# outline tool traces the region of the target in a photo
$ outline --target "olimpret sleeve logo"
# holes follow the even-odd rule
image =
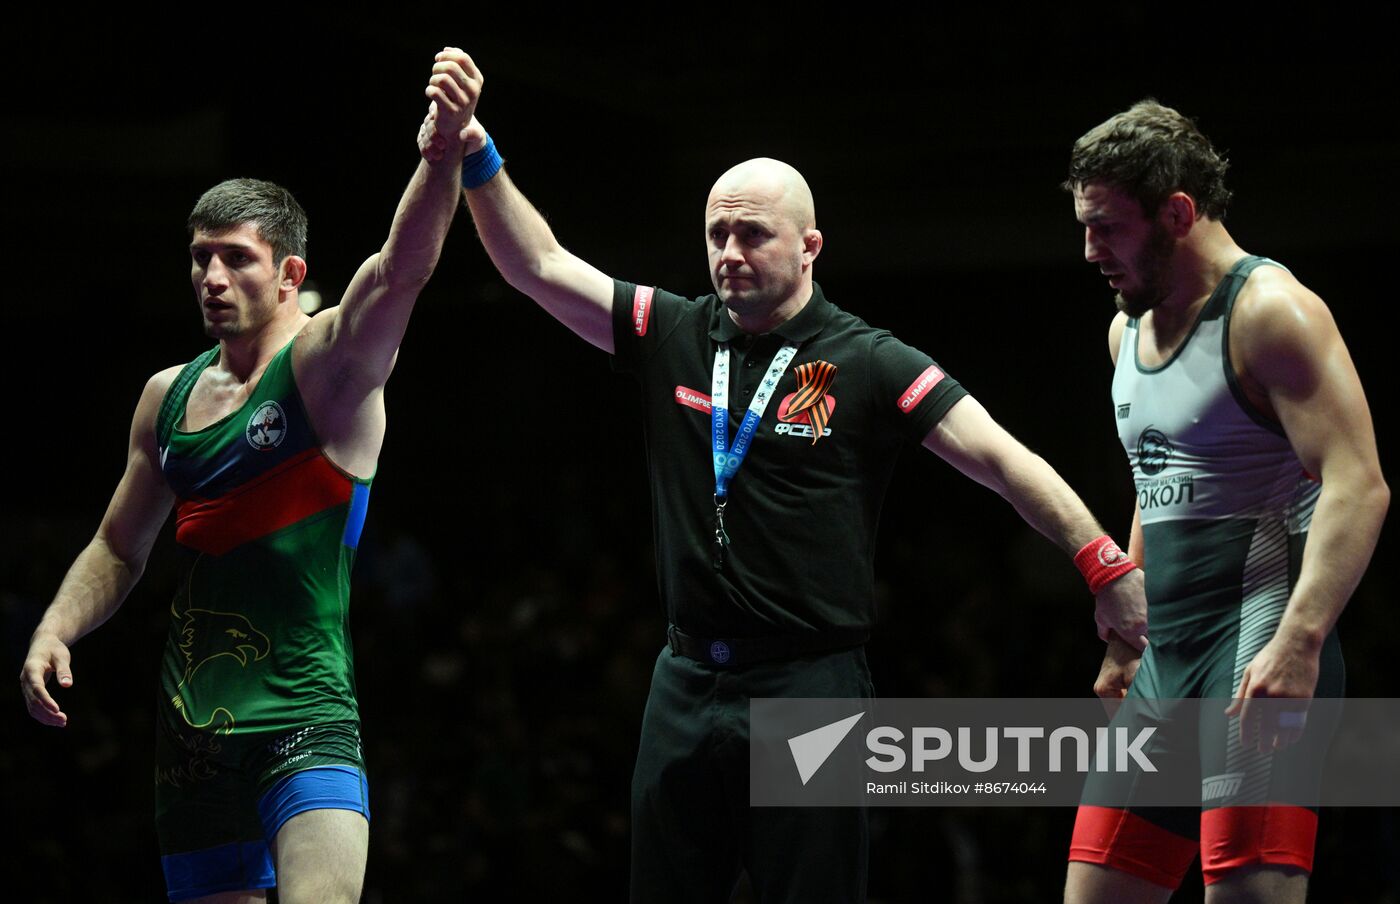
[[[700,411],[708,415],[712,410],[712,400],[710,396],[698,391],[678,384],[674,390],[675,401],[679,404]]]
[[[805,412],[808,416],[812,427],[812,442],[813,446],[823,436],[834,407],[828,394],[836,374],[837,366],[823,360],[800,364],[794,370],[799,389],[785,404],[785,410],[779,413],[781,420],[792,422]]]
[[[637,336],[642,336],[646,335],[652,307],[654,288],[638,286],[634,294],[632,317],[634,331]]]
[[[920,401],[944,378],[945,374],[935,365],[930,365],[902,394],[897,403],[900,410],[904,413],[909,413],[916,408]]]

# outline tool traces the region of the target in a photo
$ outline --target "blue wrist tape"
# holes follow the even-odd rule
[[[464,158],[462,166],[462,188],[469,189],[479,187],[492,179],[502,167],[503,162],[489,134],[484,147]]]

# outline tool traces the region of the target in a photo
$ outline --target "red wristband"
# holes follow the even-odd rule
[[[1104,535],[1085,545],[1074,557],[1074,562],[1088,584],[1091,592],[1096,595],[1106,586],[1126,574],[1136,569],[1136,565],[1118,546],[1109,535]]]

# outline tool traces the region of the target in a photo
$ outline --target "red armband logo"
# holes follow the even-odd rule
[[[1091,593],[1097,595],[1101,589],[1120,577],[1136,569],[1136,565],[1111,538],[1106,535],[1098,538],[1085,545],[1075,556],[1074,561],[1089,586]]]
[[[707,414],[712,413],[712,400],[710,396],[685,386],[677,385],[674,390],[675,401],[679,404]]]
[[[644,336],[647,331],[652,305],[654,291],[653,287],[638,286],[635,290],[632,313],[634,331],[637,336]]]
[[[930,365],[902,394],[897,403],[900,410],[907,414],[914,410],[922,399],[944,378],[945,374],[935,365]]]

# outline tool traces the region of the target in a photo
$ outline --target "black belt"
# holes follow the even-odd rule
[[[728,668],[766,661],[795,658],[807,654],[848,648],[864,644],[869,638],[869,630],[862,628],[837,629],[818,633],[746,638],[704,638],[686,634],[671,624],[668,628],[669,645],[674,653],[705,663]]]

